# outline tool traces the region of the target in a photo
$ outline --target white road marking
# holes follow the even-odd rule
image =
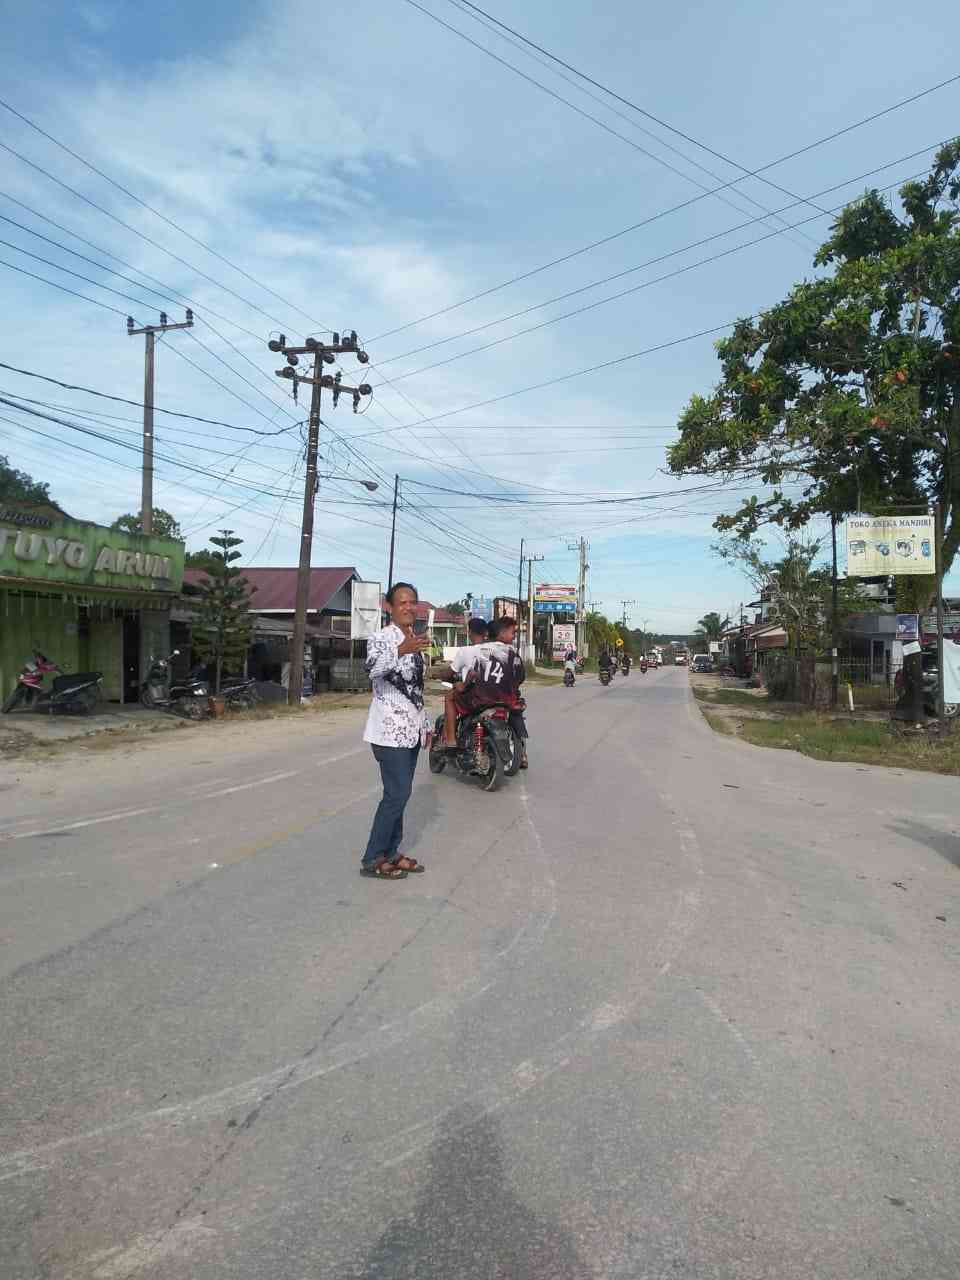
[[[209,780],[197,787],[184,789],[173,796],[167,806],[151,806],[114,812],[87,818],[59,826],[35,828],[24,832],[13,832],[7,831],[0,833],[10,839],[26,839],[44,835],[54,835],[91,826],[164,811],[178,802],[223,796],[301,775],[308,770],[298,769],[266,776],[218,790],[206,791],[211,784],[229,779],[215,779]],[[362,747],[314,762],[314,767],[322,768],[363,753],[368,749]]]
[[[125,818],[144,815],[160,811],[160,806],[150,806],[137,809],[121,811],[97,817],[85,819],[57,827],[46,827],[24,832],[10,834],[9,839],[25,839],[43,835],[56,834],[82,828],[121,820]]]

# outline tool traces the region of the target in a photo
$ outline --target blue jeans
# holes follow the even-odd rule
[[[383,796],[377,808],[366,850],[362,860],[363,867],[373,867],[382,857],[393,861],[398,855],[403,833],[403,814],[411,794],[420,748],[418,743],[415,747],[392,747],[373,745],[372,750],[380,768],[383,785]]]

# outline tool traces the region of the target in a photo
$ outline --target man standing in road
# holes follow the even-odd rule
[[[365,668],[372,682],[373,695],[363,740],[370,744],[380,768],[384,794],[377,808],[361,868],[362,874],[381,879],[397,880],[426,870],[417,859],[400,855],[404,810],[410,796],[421,746],[429,747],[431,723],[424,707],[424,651],[430,647],[428,638],[413,631],[419,594],[413,584],[395,583],[386,594],[386,607],[392,621],[369,638]]]

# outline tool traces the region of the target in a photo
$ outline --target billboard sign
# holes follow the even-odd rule
[[[493,603],[492,598],[484,596],[473,596],[470,607],[470,616],[489,622],[493,620]]]
[[[553,647],[553,656],[555,660],[562,660],[567,651],[576,647],[575,625],[570,624],[555,624],[553,629],[552,643]]]
[[[936,571],[934,516],[925,515],[878,517],[863,516],[849,517],[846,522],[847,556],[847,577],[869,577],[893,575],[934,575]]]
[[[565,615],[574,616],[576,612],[576,601],[571,602],[537,602],[535,605],[535,612],[540,613],[548,613],[556,615]]]
[[[351,583],[351,603],[350,634],[352,640],[367,640],[381,627],[381,584],[354,580]]]
[[[577,586],[543,583],[535,585],[535,603],[572,603],[575,607],[578,597]]]

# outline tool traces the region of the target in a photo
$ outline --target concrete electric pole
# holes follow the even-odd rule
[[[527,628],[527,650],[524,660],[533,663],[535,659],[534,618],[534,599],[532,577],[533,564],[546,559],[543,555],[527,557],[528,573],[527,603],[528,607]]]
[[[311,337],[306,339],[303,346],[288,347],[284,334],[268,343],[269,350],[285,355],[288,365],[276,371],[276,375],[293,381],[295,399],[299,382],[312,387],[306,458],[306,473],[294,619],[294,630],[290,663],[288,701],[291,706],[301,705],[306,622],[309,599],[315,495],[318,485],[317,466],[321,397],[323,388],[331,390],[334,408],[342,394],[351,395],[356,413],[361,397],[372,394],[372,387],[365,383],[353,388],[341,383],[341,374],[331,375],[322,373],[324,364],[332,364],[338,355],[353,353],[363,365],[370,359],[359,347],[356,332],[346,335],[332,334],[332,343],[324,344]],[[296,370],[301,355],[313,356],[313,376],[299,375]],[[368,488],[372,482],[361,482]]]
[[[629,606],[634,606],[637,602],[634,600],[621,600],[622,608],[622,616],[621,625],[624,630],[626,630],[627,624],[627,610]]]
[[[166,313],[160,312],[160,324],[136,328],[134,319],[128,316],[126,323],[128,336],[145,335],[145,362],[144,385],[141,516],[141,525],[143,534],[153,534],[153,460],[155,369],[155,334],[190,328],[194,325],[193,311],[187,308],[185,323],[169,324]]]
[[[586,558],[589,543],[582,536],[577,543],[572,544],[568,543],[568,550],[579,550],[579,567],[578,590],[576,624],[576,645],[578,654],[584,654],[586,637],[585,621],[586,603],[586,575],[589,567]]]

